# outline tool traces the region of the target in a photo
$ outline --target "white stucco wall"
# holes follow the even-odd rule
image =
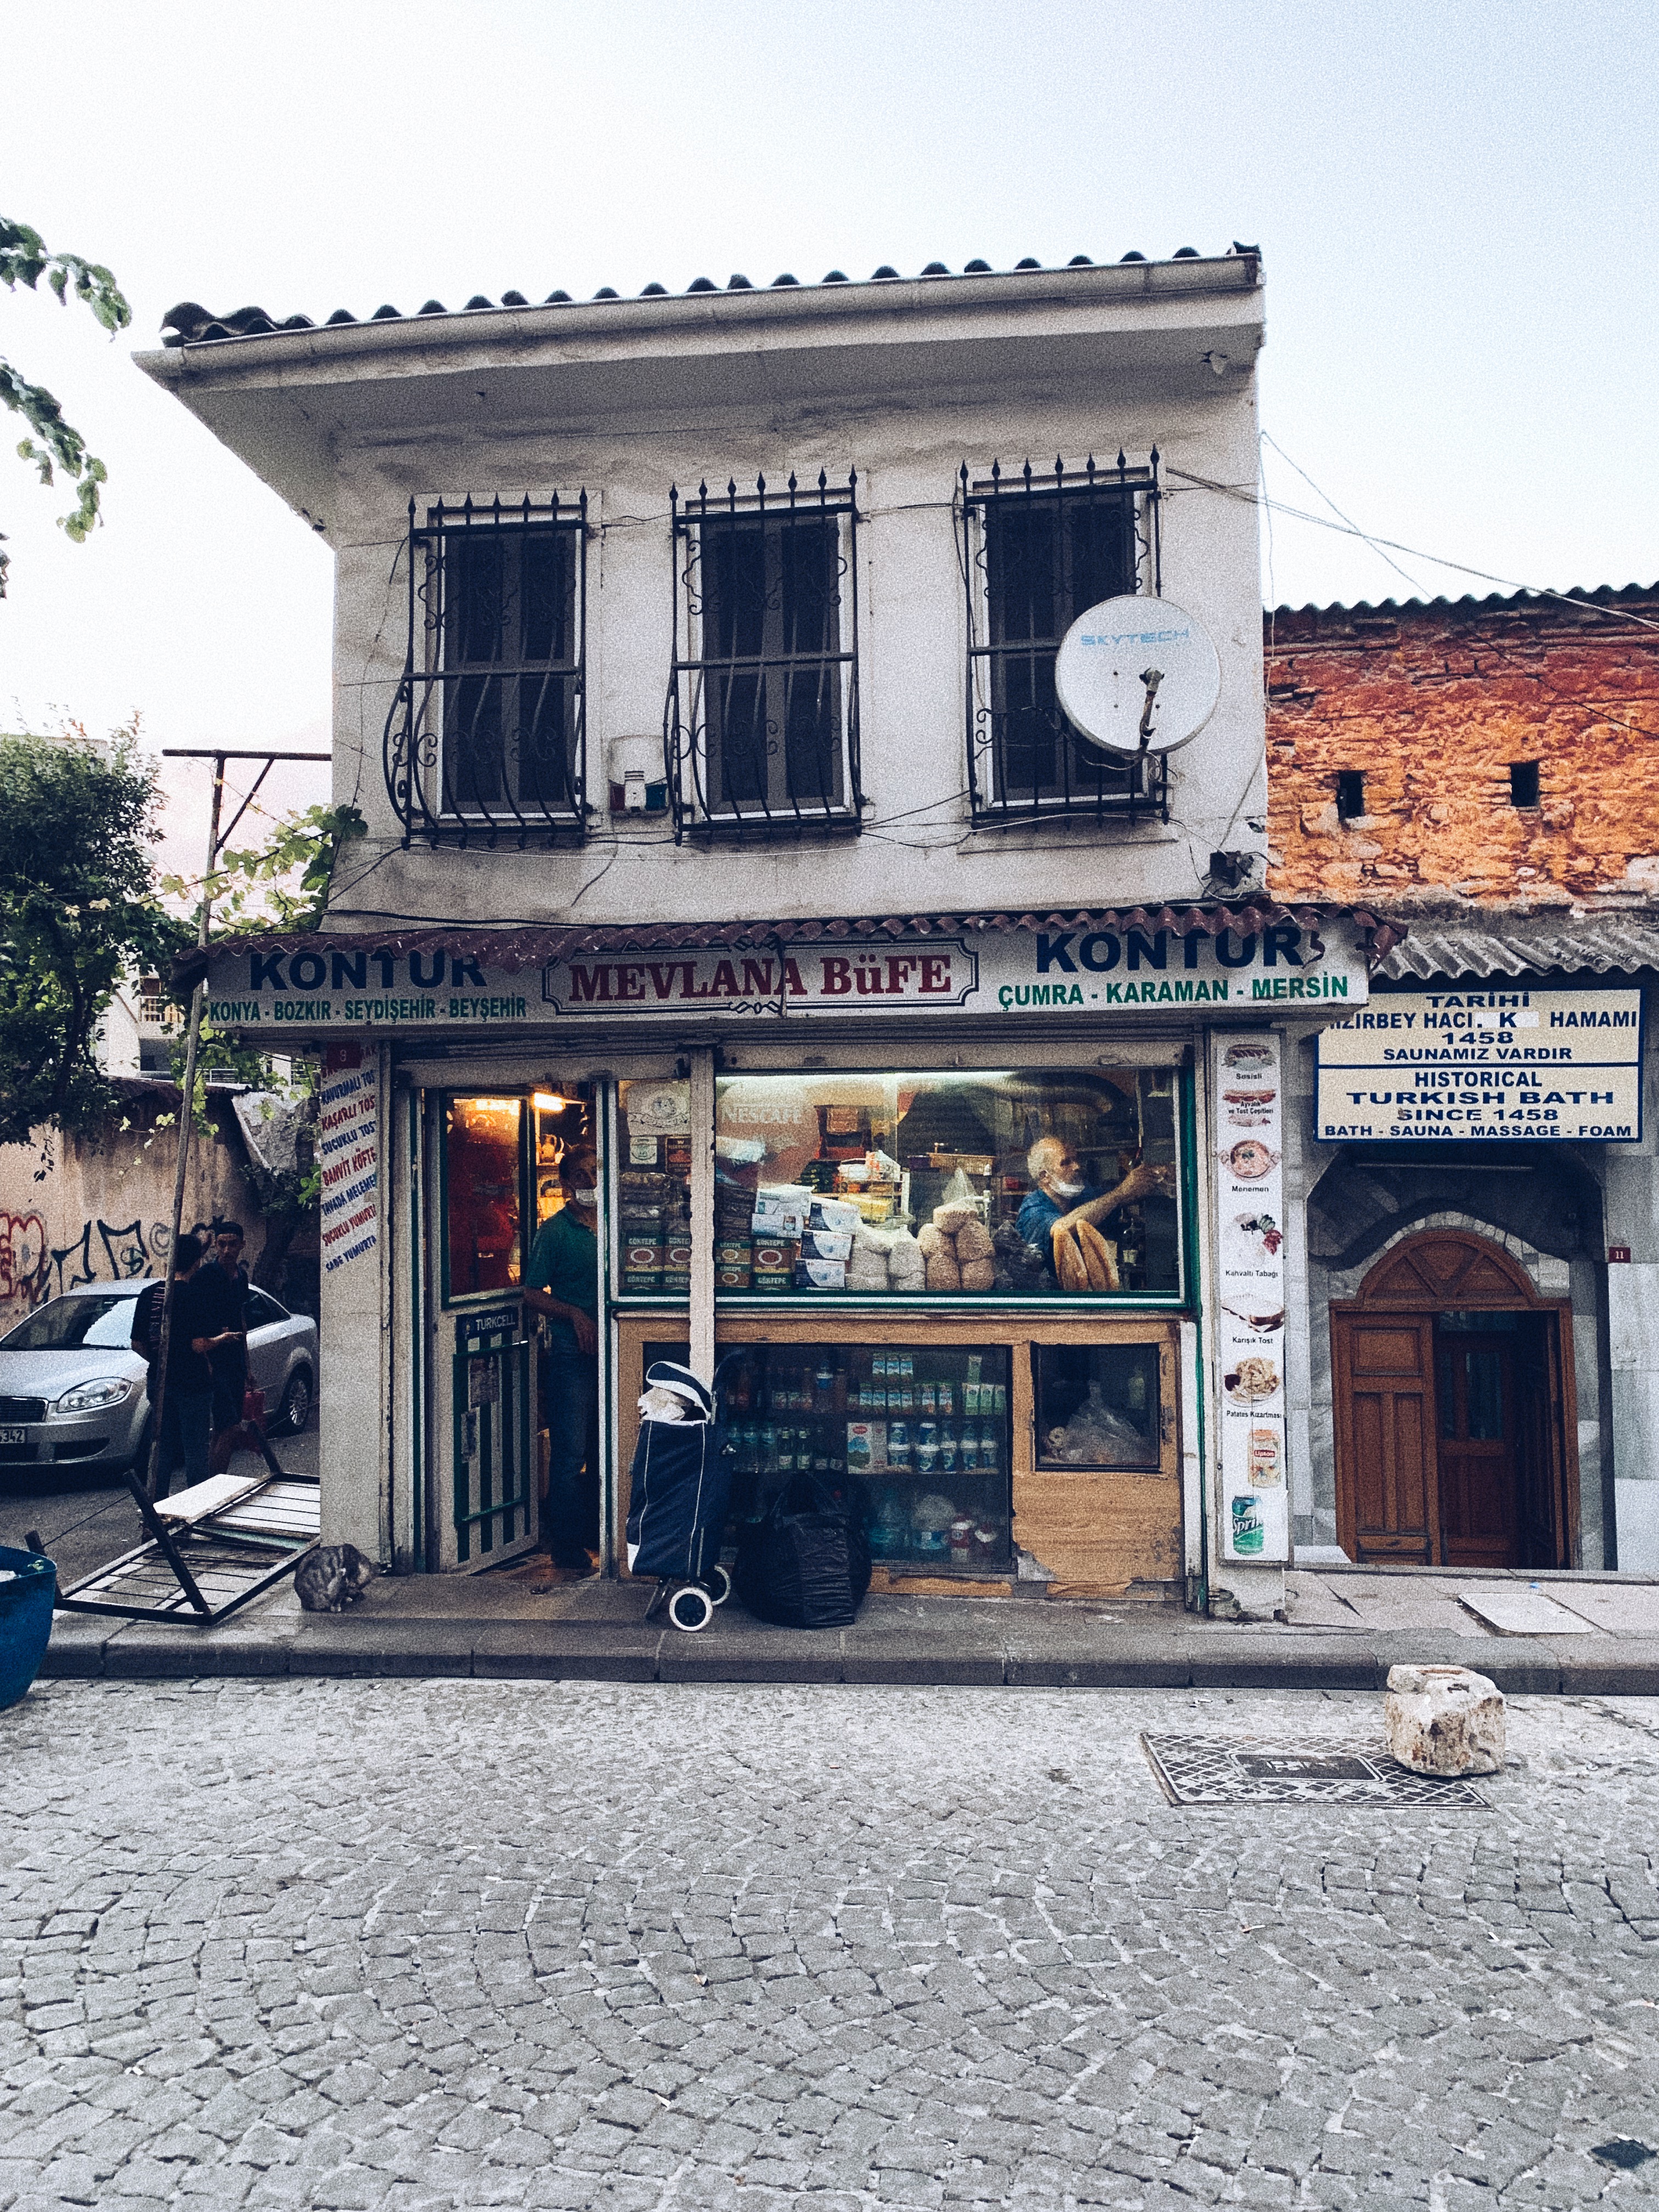
[[[333,926],[374,929],[380,914],[452,921],[700,919],[1088,905],[1198,896],[1215,848],[1265,852],[1265,785],[1257,550],[1255,357],[1262,331],[1261,294],[1249,261],[1050,273],[938,286],[808,288],[787,297],[615,303],[615,310],[491,316],[240,342],[143,359],[259,472],[318,520],[338,555],[335,635],[335,798],[362,808],[372,834],[351,855],[353,876],[378,862],[360,897],[337,887]],[[866,835],[675,848],[659,820],[642,831],[599,817],[578,849],[403,851],[382,767],[382,738],[406,653],[408,501],[588,496],[588,795],[602,803],[611,740],[660,734],[669,671],[674,553],[668,489],[815,482],[822,466],[835,483],[859,473],[860,691]],[[965,797],[966,617],[953,503],[959,472],[1116,461],[1143,466],[1156,445],[1163,463],[1163,590],[1208,628],[1223,658],[1222,702],[1206,732],[1174,757],[1171,823],[969,828]]]

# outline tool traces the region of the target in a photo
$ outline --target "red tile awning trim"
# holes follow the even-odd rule
[[[1346,914],[1370,937],[1369,953],[1373,964],[1407,936],[1405,923],[1383,920],[1365,908],[1287,905],[1265,897],[1238,902],[992,913],[625,924],[585,927],[520,924],[495,927],[411,925],[380,932],[270,932],[216,941],[212,952],[234,949],[266,952],[329,951],[346,944],[400,954],[442,949],[511,973],[562,958],[697,947],[767,948],[791,943],[878,939],[894,940],[1023,931],[1125,929],[1218,935],[1226,930],[1252,932],[1280,921],[1309,927]],[[208,956],[193,947],[176,962],[169,981],[174,989],[190,989],[204,972]]]

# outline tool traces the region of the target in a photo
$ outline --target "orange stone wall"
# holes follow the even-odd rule
[[[1468,900],[1558,902],[1616,890],[1648,897],[1659,893],[1659,586],[1578,596],[1571,605],[1530,597],[1423,606],[1280,611],[1267,623],[1269,888],[1283,897],[1372,898],[1401,910]],[[1364,817],[1338,820],[1336,775],[1356,769],[1365,774]],[[1523,808],[1510,804],[1510,763],[1539,763],[1540,805]]]

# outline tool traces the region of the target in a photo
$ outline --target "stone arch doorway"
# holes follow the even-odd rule
[[[1577,1479],[1569,1300],[1540,1297],[1525,1272],[1499,1243],[1474,1232],[1439,1228],[1406,1237],[1382,1255],[1352,1301],[1333,1302],[1331,1312],[1338,1540],[1352,1560],[1468,1568],[1565,1566],[1577,1564]]]

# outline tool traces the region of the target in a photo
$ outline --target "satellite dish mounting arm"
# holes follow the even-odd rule
[[[1139,748],[1143,755],[1147,750],[1152,732],[1152,722],[1158,690],[1163,680],[1163,672],[1156,668],[1149,668],[1141,672],[1139,679],[1146,687],[1145,704],[1139,727]]]

